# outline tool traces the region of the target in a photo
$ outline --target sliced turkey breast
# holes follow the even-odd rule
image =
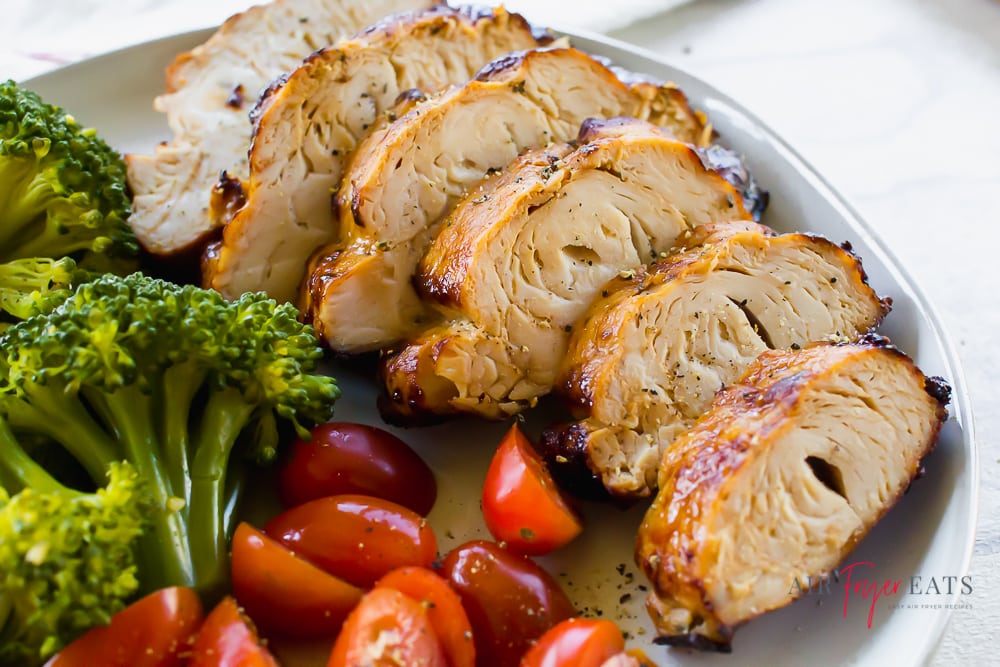
[[[404,90],[436,89],[448,84],[466,82],[484,65],[501,55],[551,41],[544,33],[536,36],[521,16],[498,9],[455,9],[443,7],[425,12],[397,17],[367,31],[364,35],[313,55],[285,79],[268,90],[256,113],[249,179],[243,188],[241,206],[224,229],[221,246],[204,269],[204,282],[232,299],[245,292],[262,290],[281,301],[295,301],[310,257],[318,248],[336,239],[338,228],[331,194],[339,186],[345,163],[362,137],[372,130]]]
[[[706,415],[667,448],[659,471],[660,489],[638,532],[636,560],[654,585],[646,605],[663,642],[728,651],[735,627],[760,614],[789,604],[810,578],[830,573],[904,492],[921,471],[921,461],[933,447],[945,417],[950,389],[938,378],[927,379],[910,359],[885,341],[872,338],[857,344],[818,344],[796,352],[766,351],[738,382],[719,393]]]
[[[791,349],[824,339],[851,340],[876,325],[888,311],[888,301],[881,301],[869,285],[858,258],[824,238],[798,233],[777,236],[764,226],[702,226],[685,243],[694,247],[646,268],[633,277],[619,278],[604,287],[603,297],[595,301],[571,339],[557,388],[583,420],[547,430],[542,439],[542,448],[561,481],[587,495],[589,478],[598,481],[613,495],[623,497],[647,496],[656,488],[656,470],[664,447],[696,421],[720,388],[737,380],[760,353],[768,349]]]
[[[630,119],[585,122],[578,139],[579,149],[564,145],[528,153],[481,190],[473,193],[455,208],[421,264],[417,280],[421,292],[445,311],[447,322],[424,332],[382,363],[387,397],[381,405],[385,417],[397,421],[424,421],[428,415],[471,413],[498,419],[530,406],[537,398],[549,392],[560,368],[572,327],[610,278],[671,250],[680,235],[698,225],[733,218],[749,218],[739,194],[721,176],[704,168],[695,150],[647,122]]]
[[[209,213],[210,191],[221,171],[228,170],[232,176],[245,179],[251,127],[246,115],[263,88],[278,76],[297,67],[306,55],[354,34],[388,14],[424,9],[437,4],[439,0],[276,0],[271,4],[256,6],[229,19],[207,42],[177,57],[167,71],[167,92],[155,99],[154,107],[165,114],[174,138],[156,148],[154,155],[126,155],[129,184],[134,196],[130,223],[145,249],[156,254],[173,254],[196,244],[215,226]]]
[[[690,108],[678,88],[647,83],[625,84],[595,58],[568,47],[514,53],[487,66],[473,82],[421,104],[381,132],[372,134],[345,176],[338,198],[345,241],[322,252],[305,295],[304,310],[310,311],[316,328],[333,350],[352,353],[381,348],[398,341],[425,323],[429,314],[410,285],[414,270],[451,207],[488,173],[506,166],[523,150],[573,139],[585,119],[629,115],[665,126],[681,140],[695,144],[707,143],[711,131]],[[380,291],[375,304],[370,290],[377,286]]]

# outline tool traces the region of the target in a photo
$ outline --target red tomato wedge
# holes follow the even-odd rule
[[[103,667],[180,667],[203,620],[203,609],[197,593],[189,588],[173,587],[163,589],[140,599],[113,616],[109,625],[91,629],[50,659],[45,667],[92,667],[97,664]]]
[[[376,427],[354,423],[332,422],[313,428],[309,442],[298,440],[292,445],[290,457],[278,474],[279,496],[286,507],[293,507],[321,497],[346,494],[361,494],[374,496],[400,504],[423,516],[427,515],[434,505],[437,489],[433,472],[414,450],[393,434]]]
[[[395,568],[412,565],[430,567],[436,555],[437,542],[432,529],[425,519],[411,510],[391,502],[369,496],[345,495],[318,499],[287,510],[270,521],[263,531],[304,558],[331,574],[355,586],[370,587],[381,577]]]
[[[578,536],[582,530],[582,522],[567,503],[542,461],[515,423],[501,441],[487,472],[482,494],[482,510],[487,527],[496,540],[505,544],[509,549],[525,555],[544,555],[564,546]]]
[[[198,634],[191,652],[190,660],[186,663],[188,667],[278,667],[278,663],[262,644],[253,625],[244,615],[233,598],[227,595],[213,610],[208,616]]]
[[[268,636],[314,639],[335,636],[349,613],[361,599],[363,590],[341,580],[298,557],[283,545],[245,523],[240,523],[233,537],[231,554],[233,592],[236,598],[256,625]]]
[[[529,559],[502,549],[495,542],[473,541],[457,547],[443,561],[442,574],[459,594],[472,626],[478,667],[509,667],[517,664],[532,643],[558,622],[575,615],[574,607],[556,581],[538,565]]]
[[[392,588],[425,605],[430,623],[444,650],[450,667],[475,667],[475,651],[471,626],[459,596],[444,579],[427,569],[419,567],[404,567],[391,572],[376,583],[376,588]]]
[[[327,667],[398,667],[403,665],[425,667],[448,667],[443,649],[432,628],[426,608],[423,604],[396,590],[388,588],[376,588],[364,596],[361,602],[348,618],[335,644]]]
[[[520,667],[600,667],[609,659],[624,651],[624,639],[619,628],[612,621],[578,618],[573,618],[563,621],[546,632],[528,651],[521,660]]]

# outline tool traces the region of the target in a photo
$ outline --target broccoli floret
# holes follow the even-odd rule
[[[0,415],[5,415],[14,431],[54,440],[75,458],[95,483],[104,478],[112,461],[127,460],[149,485],[153,501],[149,528],[139,542],[140,580],[145,591],[169,585],[192,586],[210,594],[218,592],[228,577],[228,547],[248,462],[271,463],[277,455],[277,420],[282,419],[306,437],[308,425],[329,419],[339,391],[333,378],[313,373],[323,353],[311,328],[298,322],[296,309],[253,293],[229,303],[216,292],[135,275],[124,278],[106,275],[81,285],[61,306],[8,328],[0,342],[6,370],[0,373]]]
[[[0,82],[0,261],[33,257],[76,256],[85,266],[94,263],[101,270],[114,270],[117,263],[138,253],[138,244],[127,222],[130,204],[126,183],[126,168],[122,157],[99,138],[94,130],[83,128],[63,109],[45,103],[33,92],[21,88],[13,81]]]
[[[40,662],[94,625],[106,624],[138,589],[134,545],[144,529],[147,501],[136,471],[128,463],[110,463],[107,486],[94,492],[82,492],[62,485],[30,457],[0,416],[0,539],[0,665],[32,665]]]
[[[85,279],[85,273],[77,269],[74,261],[67,257],[59,259],[43,258],[27,258],[0,264],[0,328],[0,333],[10,324],[4,321],[2,312],[16,320],[22,320],[50,309],[68,298],[72,292],[71,286]]]

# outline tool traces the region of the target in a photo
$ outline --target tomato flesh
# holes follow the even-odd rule
[[[444,650],[450,667],[475,667],[475,650],[471,625],[458,595],[445,580],[430,570],[419,567],[406,567],[391,571],[376,583],[376,588],[392,588],[425,605],[430,623]]]
[[[478,667],[506,667],[517,664],[531,644],[557,623],[576,614],[572,604],[555,580],[539,566],[528,558],[501,549],[497,544],[485,541],[473,541],[457,547],[448,554],[442,565],[442,574],[459,594],[472,626]]]
[[[233,537],[231,554],[233,593],[253,621],[266,635],[306,639],[332,637],[338,632],[344,620],[364,595],[362,590],[343,581],[298,557],[284,546],[245,523],[240,523]]]
[[[600,667],[609,659],[624,651],[624,639],[619,628],[612,621],[578,618],[572,618],[561,622],[546,632],[528,651],[521,660],[520,667]]]
[[[307,560],[329,573],[355,586],[367,588],[393,569],[411,565],[430,567],[436,555],[437,541],[427,520],[411,510],[386,500],[361,495],[344,495],[317,499],[287,510],[273,519],[266,525],[264,532]]]
[[[515,423],[504,437],[490,464],[482,492],[482,512],[488,528],[495,539],[506,544],[507,548],[526,555],[544,555],[566,545],[582,532],[582,523],[563,497],[542,461]]]
[[[188,667],[278,667],[278,663],[260,641],[254,627],[246,618],[232,597],[227,596],[209,614],[197,636],[192,649]]]
[[[424,605],[397,590],[386,588],[376,588],[364,596],[361,602],[348,618],[335,644],[327,667],[398,667],[402,665],[425,667],[449,667],[442,648],[433,630]]]
[[[318,498],[335,495],[354,494],[370,495],[400,504],[423,516],[430,512],[436,499],[437,489],[433,472],[414,450],[396,436],[382,429],[362,424],[331,422],[313,428],[310,441],[296,440],[292,446],[290,457],[278,473],[278,487],[280,498],[286,507],[293,507]]]

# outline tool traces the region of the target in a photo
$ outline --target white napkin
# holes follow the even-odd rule
[[[245,0],[3,0],[3,20],[0,24],[0,81],[10,78],[21,80],[86,57],[160,37],[219,24],[229,16],[259,2]],[[621,27],[684,3],[685,0],[515,0],[503,3],[512,10],[521,12],[535,24],[604,32]]]

